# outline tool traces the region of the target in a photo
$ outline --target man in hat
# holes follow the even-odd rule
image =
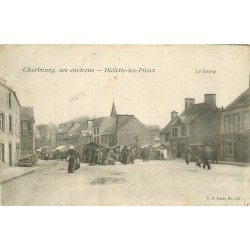
[[[207,166],[209,171],[211,168],[209,162],[210,154],[211,156],[211,149],[207,143],[204,144],[203,155],[203,161],[204,159],[203,164],[203,168],[205,169],[206,164]]]

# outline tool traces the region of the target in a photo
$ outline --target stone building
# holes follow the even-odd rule
[[[0,81],[0,166],[11,166],[16,165],[18,160],[20,156],[20,104],[15,92],[7,85],[5,80],[1,78]]]
[[[230,104],[221,112],[221,123],[222,145],[222,156],[223,160],[230,161],[235,161],[250,162],[250,85],[249,88],[245,91]]]
[[[105,129],[101,135],[101,142],[100,144],[109,146],[120,145],[124,146],[125,145],[130,145],[136,143],[141,146],[146,145],[150,145],[154,143],[154,138],[151,133],[144,124],[139,121],[134,115],[116,115],[116,117],[113,117],[113,121],[109,127]]]
[[[171,120],[161,132],[160,135],[161,139],[161,143],[164,143],[168,148],[168,158],[182,158],[184,154],[186,148],[191,145],[201,145],[205,143],[212,144],[216,145],[216,146],[220,145],[220,109],[216,105],[216,94],[205,94],[204,99],[204,103],[195,104],[195,99],[191,98],[185,98],[185,109],[178,117],[178,113],[175,111],[171,112]]]
[[[116,108],[114,102],[113,103],[111,112],[110,117],[99,118],[101,119],[96,123],[101,125],[99,127],[95,125],[95,120],[94,123],[94,128],[96,127],[96,132],[94,129],[93,137],[94,137],[94,141],[98,144],[110,146],[119,145],[130,145],[136,143],[141,146],[146,145],[153,144],[154,138],[153,134],[148,130],[146,126],[139,121],[134,115],[130,115],[124,114],[126,115],[117,114]],[[100,138],[96,140],[95,138]]]
[[[21,154],[29,153],[33,153],[35,150],[35,127],[34,129],[35,123],[34,112],[33,107],[21,107],[20,110],[20,114],[21,134]]]

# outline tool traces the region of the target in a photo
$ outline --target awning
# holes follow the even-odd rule
[[[168,149],[166,148],[168,147],[163,144],[156,144],[152,146],[152,148],[157,149]]]
[[[55,151],[58,151],[62,152],[68,150],[69,146],[67,145],[64,145],[60,146],[56,148],[55,147]]]
[[[152,145],[148,144],[149,145],[144,145],[139,148],[153,147],[152,146]]]

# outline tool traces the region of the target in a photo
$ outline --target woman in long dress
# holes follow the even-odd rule
[[[70,146],[69,150],[68,151],[68,162],[69,160],[68,169],[68,173],[74,173],[75,169],[76,163],[77,158],[76,151],[75,151],[73,146]]]

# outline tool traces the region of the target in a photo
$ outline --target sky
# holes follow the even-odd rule
[[[196,103],[204,102],[204,93],[216,94],[217,107],[229,105],[232,101],[249,87],[250,63],[250,51],[248,46],[214,45],[0,45],[0,77],[6,79],[6,84],[15,90],[22,106],[34,106],[36,124],[52,122],[58,124],[80,116],[101,117],[110,115],[113,99],[119,114],[133,114],[146,125],[158,125],[162,128],[170,121],[170,111],[176,110],[179,114],[184,110],[184,98],[194,98]],[[148,69],[148,73],[128,72],[105,72],[105,68],[130,69]],[[34,69],[55,69],[56,73],[46,72],[25,72],[29,68]],[[71,69],[91,69],[95,72],[70,72]],[[67,72],[59,72],[59,69],[67,69]],[[203,73],[204,70],[211,73]]]

